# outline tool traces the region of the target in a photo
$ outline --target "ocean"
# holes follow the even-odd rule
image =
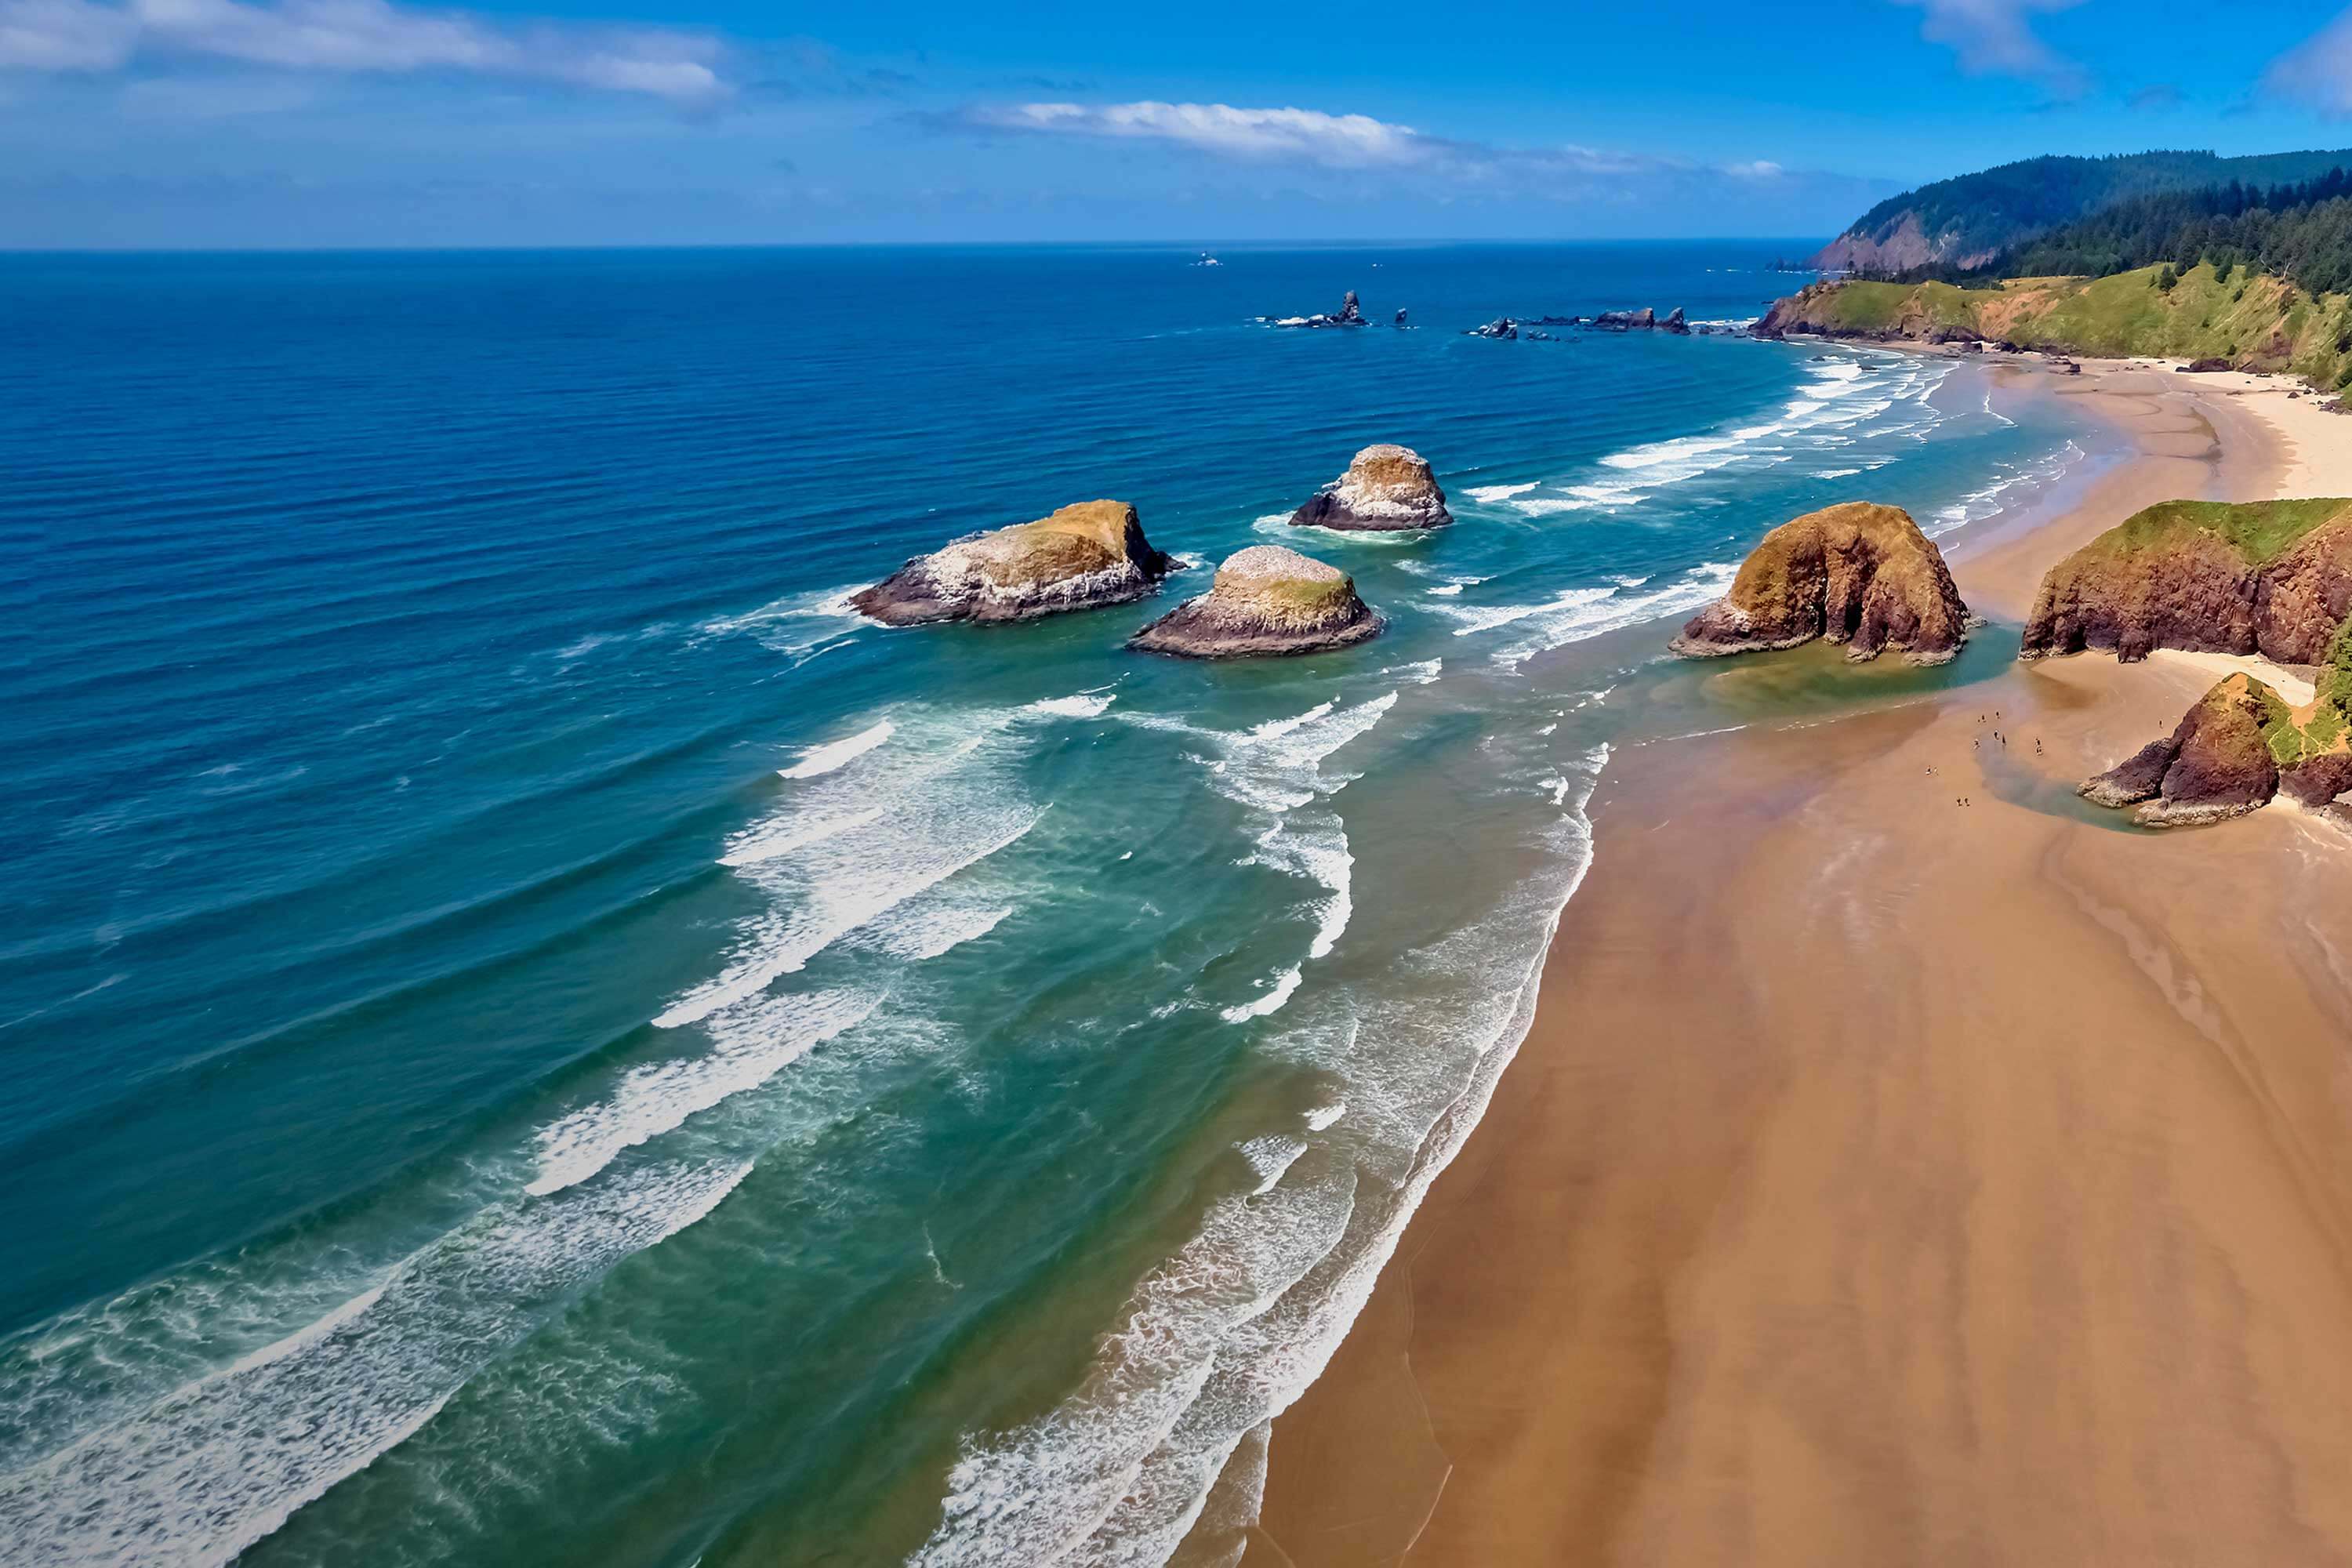
[[[1508,1080],[1547,943],[1592,853],[1585,802],[1629,734],[1739,722],[1740,688],[1657,662],[1671,622],[1719,592],[1763,531],[1836,500],[1891,500],[1941,533],[2095,466],[2103,439],[2053,398],[2000,405],[1981,366],[1873,349],[1642,333],[1494,342],[1460,334],[1487,318],[1646,306],[1737,323],[1798,281],[1760,269],[1801,240],[1660,245],[1243,248],[940,249],[0,258],[0,527],[7,546],[0,1025],[0,1561],[42,1564],[1230,1563],[1254,1510],[1270,1421],[1321,1369],[1426,1189]],[[1192,563],[1156,602],[1009,627],[877,628],[844,595],[947,539],[1099,496],[1133,501],[1153,543]],[[1204,666],[1125,653],[1120,642],[1236,548],[1276,541],[1341,565],[1391,626],[1368,646],[1308,658]],[[1408,443],[1433,462],[1457,525],[1402,541],[1287,528],[1286,515],[1371,441]],[[1374,326],[1289,331],[1255,320],[1332,310],[1355,288]]]

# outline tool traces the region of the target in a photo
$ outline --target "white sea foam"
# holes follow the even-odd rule
[[[1274,1189],[1283,1175],[1308,1146],[1303,1140],[1284,1135],[1269,1134],[1246,1140],[1236,1146],[1261,1179],[1253,1194],[1262,1196]]]
[[[539,1130],[539,1170],[525,1190],[535,1196],[554,1193],[593,1176],[624,1151],[681,1126],[689,1117],[757,1086],[811,1049],[866,1019],[880,1003],[880,995],[835,991],[775,997],[756,997],[711,1017],[706,1023],[712,1047],[701,1056],[634,1067],[609,1095]]]
[[[1642,592],[1618,584],[1566,588],[1547,600],[1507,605],[1445,607],[1447,613],[1462,622],[1454,635],[1466,637],[1516,626],[1517,632],[1504,639],[1490,655],[1496,663],[1515,669],[1537,653],[1696,607],[1727,590],[1738,568],[1728,563],[1704,563],[1670,582]],[[1647,584],[1651,579],[1634,579],[1635,584]]]
[[[1302,980],[1302,971],[1296,966],[1281,972],[1270,982],[1263,994],[1251,1001],[1224,1008],[1221,1015],[1227,1022],[1241,1023],[1257,1017],[1266,1016],[1281,1009],[1295,993]]]
[[[629,1255],[663,1241],[712,1212],[750,1167],[664,1165],[540,1199],[498,1205],[402,1263],[385,1280],[285,1339],[181,1386],[130,1415],[0,1479],[0,1559],[14,1568],[138,1568],[159,1563],[200,1568],[228,1563],[307,1503],[424,1426],[471,1375],[528,1336],[547,1313]]]
[[[983,937],[1014,912],[1011,906],[984,904],[903,909],[876,923],[873,933],[879,947],[895,956],[918,963],[939,957],[961,944]]]
[[[1305,1121],[1310,1131],[1321,1131],[1337,1123],[1346,1114],[1347,1107],[1344,1100],[1315,1109],[1306,1113]]]
[[[1042,811],[1016,802],[952,801],[910,823],[903,811],[828,837],[812,847],[818,854],[746,867],[745,874],[757,875],[780,866],[794,896],[744,921],[735,954],[719,975],[688,992],[653,1020],[656,1027],[677,1028],[757,994],[782,976],[796,972],[834,941],[929,888],[1018,841],[1034,826]]]
[[[780,776],[788,779],[802,779],[816,777],[837,771],[857,758],[887,742],[895,731],[894,724],[886,719],[844,740],[806,750],[797,763],[780,771]]]
[[[1500,502],[1540,488],[1540,480],[1520,483],[1494,484],[1469,488],[1465,493],[1474,500],[1482,503]]]
[[[912,1560],[917,1568],[956,1568],[1008,1562],[1117,1565],[1163,1563],[1198,1521],[1212,1525],[1228,1559],[1258,1497],[1258,1433],[1318,1375],[1361,1308],[1416,1207],[1476,1123],[1528,1026],[1544,951],[1591,856],[1579,801],[1560,816],[1559,882],[1517,889],[1490,929],[1458,933],[1418,958],[1412,986],[1377,1023],[1387,1051],[1365,1064],[1357,1024],[1341,1028],[1319,1059],[1377,1105],[1356,1134],[1370,1142],[1263,1148],[1257,1185],[1213,1203],[1195,1237],[1139,1283],[1083,1385],[1048,1415],[1003,1435],[968,1436],[934,1532]],[[1431,1030],[1463,1026],[1467,1037],[1440,1045]],[[1286,1157],[1275,1184],[1264,1177],[1277,1151]],[[1605,751],[1585,759],[1597,771]]]
[[[1112,694],[1089,692],[1059,698],[1040,700],[1028,705],[1028,711],[1039,714],[1082,719],[1098,717],[1111,706],[1115,699]]]
[[[1427,590],[1428,594],[1437,596],[1446,596],[1458,595],[1463,590],[1464,584],[1459,583],[1450,583],[1433,586]]]

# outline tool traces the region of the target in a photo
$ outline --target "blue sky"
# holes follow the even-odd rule
[[[873,240],[1252,240],[1830,235],[1876,198],[1935,177],[2032,154],[2205,146],[2230,153],[2352,144],[2352,11],[2269,0],[1851,0],[1843,5],[1673,0],[1635,7],[1372,3],[1327,9],[1200,0],[1177,7],[876,0],[822,8],[719,0],[563,0],[455,8],[380,0],[0,0],[0,247],[782,243]]]

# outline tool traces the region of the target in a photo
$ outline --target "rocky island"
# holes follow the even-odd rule
[[[1357,594],[1351,578],[1336,568],[1281,546],[1257,544],[1229,556],[1218,568],[1210,592],[1189,600],[1139,632],[1128,644],[1137,650],[1197,658],[1213,658],[1307,654],[1346,647],[1374,637],[1385,624]]]
[[[2322,663],[2352,606],[2352,500],[2336,499],[2230,503],[2173,500],[2140,511],[2060,562],[2043,578],[2024,633],[2021,656],[2030,658],[2095,648],[2135,661],[2157,647],[2263,656],[2288,665]]]
[[[1360,449],[1344,475],[1326,487],[1291,516],[1290,524],[1353,531],[1398,531],[1443,527],[1453,522],[1444,492],[1434,479],[1431,465],[1412,448],[1384,442]]]
[[[1976,622],[1961,600],[1938,549],[1900,508],[1853,501],[1806,514],[1770,531],[1744,562],[1728,594],[1694,616],[1669,646],[1683,657],[1702,658],[1791,647],[1821,637],[1847,646],[1849,660],[1866,661],[1893,647],[1916,664],[1939,664],[1954,658]]]
[[[1134,602],[1156,591],[1176,563],[1147,542],[1135,506],[1116,500],[1096,500],[1063,507],[1044,519],[967,536],[931,553],[915,557],[883,581],[851,596],[851,605],[873,619],[895,626],[961,620],[985,624],[1027,620],[1052,614]]]
[[[1368,324],[1361,311],[1360,302],[1356,290],[1348,289],[1339,311],[1285,318],[1259,317],[1258,321],[1276,327],[1297,329],[1315,329],[1346,327],[1360,327]],[[1398,323],[1402,325],[1403,312],[1399,311]]]

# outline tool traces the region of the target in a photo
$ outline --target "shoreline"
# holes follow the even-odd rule
[[[2352,1031],[2352,923],[2315,896],[2352,840],[2293,813],[2158,841],[2074,802],[2072,784],[2169,728],[2214,672],[2185,659],[2127,667],[2083,656],[2019,667],[1894,709],[1625,746],[1592,801],[1595,858],[1559,923],[1508,1084],[1422,1207],[1329,1368],[1275,1425],[1253,1556],[1277,1563],[2317,1560],[2352,1548],[2352,1442],[2333,1435],[2352,1373],[2352,1175],[2327,1041]],[[2029,394],[2092,396],[2136,454],[2024,509],[1962,527],[1941,540],[1972,608],[2017,621],[2048,564],[2130,512],[2164,498],[2352,491],[2352,473],[2286,416],[2342,417],[2134,363],[2084,362],[2084,371]]]

